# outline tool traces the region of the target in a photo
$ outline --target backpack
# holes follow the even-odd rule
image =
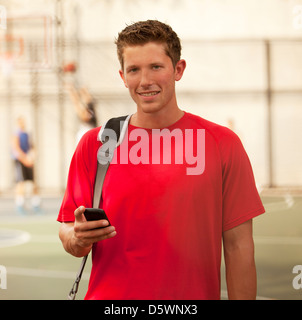
[[[98,136],[98,140],[102,142],[102,145],[99,149],[97,153],[97,170],[94,187],[93,208],[99,208],[99,205],[102,194],[102,189],[104,180],[109,166],[113,158],[114,150],[120,145],[123,140],[128,127],[128,125],[131,115],[128,115],[109,119],[102,127],[99,132]],[[82,260],[79,270],[77,274],[76,279],[68,296],[68,300],[74,300],[76,296],[82,275],[88,256],[87,254]]]

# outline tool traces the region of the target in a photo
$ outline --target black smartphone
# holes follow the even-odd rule
[[[90,208],[86,208],[84,214],[85,217],[87,221],[94,221],[104,219],[108,221],[110,227],[110,223],[108,218],[104,210],[102,209]]]

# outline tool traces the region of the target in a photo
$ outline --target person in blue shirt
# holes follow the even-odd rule
[[[41,201],[38,192],[37,187],[34,181],[34,151],[32,143],[31,143],[29,134],[26,131],[26,127],[25,120],[22,116],[17,119],[17,130],[13,136],[12,141],[12,148],[13,156],[15,164],[15,176],[16,180],[15,201],[16,207],[18,212],[24,214],[25,212],[25,182],[28,181],[32,183],[32,197],[31,202],[34,212],[40,212],[40,205]]]

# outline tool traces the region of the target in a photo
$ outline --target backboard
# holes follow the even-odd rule
[[[36,71],[46,71],[52,69],[54,62],[54,18],[46,15],[26,15],[13,17],[8,16],[6,20],[6,29],[0,30],[0,57],[2,68],[2,73],[9,73],[13,70]]]

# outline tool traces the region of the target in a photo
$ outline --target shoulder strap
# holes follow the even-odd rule
[[[103,142],[105,141],[106,137],[106,131],[107,129],[112,130],[115,132],[117,139],[116,141],[118,142],[117,146],[120,144],[123,139],[128,126],[128,125],[131,115],[126,115],[128,116],[123,116],[109,119],[102,127],[99,132],[98,139]]]
[[[129,120],[131,116],[122,116],[124,117],[113,118],[109,120],[105,124],[101,129],[99,133],[98,138],[102,143],[102,145],[99,149],[97,155],[98,163],[94,189],[93,206],[95,208],[99,208],[103,184],[107,170],[113,157],[115,148],[121,143],[127,130]]]
[[[97,166],[97,171],[95,180],[93,200],[93,208],[99,208],[99,205],[102,193],[102,189],[105,176],[113,156],[115,148],[122,142],[126,132],[131,115],[127,115],[129,116],[125,116],[109,119],[102,127],[98,135],[98,140],[102,142],[102,146],[99,148],[97,156],[98,163]],[[69,300],[74,300],[76,296],[81,278],[87,259],[88,255],[82,258],[82,262],[74,283],[68,297]]]

